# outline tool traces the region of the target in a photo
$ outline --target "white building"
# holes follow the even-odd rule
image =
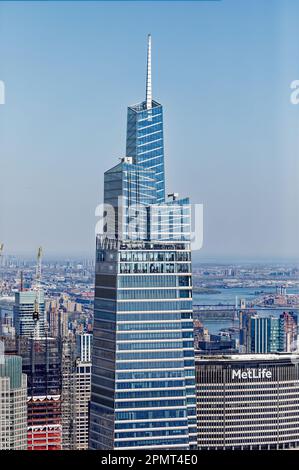
[[[89,405],[91,394],[91,362],[86,362],[78,359],[76,363],[75,384],[75,450],[84,450],[88,449],[89,423]]]

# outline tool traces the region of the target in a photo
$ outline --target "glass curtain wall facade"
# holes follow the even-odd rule
[[[178,200],[176,194],[172,195],[173,200],[165,200],[165,187],[162,106],[147,97],[147,101],[128,109],[127,147],[126,156],[120,164],[105,173],[104,192],[105,209],[104,218],[104,234],[97,237],[91,396],[89,447],[95,449],[196,449],[196,402],[192,302],[192,287],[190,233],[190,204],[188,198]],[[148,82],[147,90],[151,90],[152,83]]]
[[[146,101],[128,108],[127,117],[127,136],[126,155],[132,157],[134,162],[145,169],[149,169],[153,171],[156,178],[157,198],[156,203],[165,201],[165,181],[164,158],[163,120],[163,110],[162,105],[153,100],[151,109],[146,109]]]
[[[106,215],[105,214],[106,223],[104,227],[104,233],[113,238],[128,239],[147,239],[147,222],[148,216],[147,207],[156,202],[157,197],[156,182],[154,172],[132,163],[132,159],[126,159],[108,171],[104,175],[104,200]]]
[[[35,304],[37,297],[37,292],[32,290],[22,291],[16,292],[15,297],[15,302],[13,307],[16,329],[16,335],[21,336],[33,337],[35,329],[35,322],[33,318],[33,314],[35,310]],[[45,336],[45,314],[44,297],[44,293],[45,292],[41,291],[41,295],[39,307],[40,320],[39,323],[39,331],[41,336]]]
[[[135,448],[190,449],[196,445],[196,418],[194,352],[192,306],[191,252],[189,243],[127,242],[118,242],[99,237],[97,245],[96,282],[94,321],[93,364],[90,436],[90,447],[97,449],[131,449]]]
[[[297,349],[297,316],[291,312],[285,312],[278,317],[271,316],[267,317],[262,317],[256,314],[248,313],[242,314],[241,321],[240,342],[243,348],[243,352],[250,353],[292,352]]]
[[[147,237],[151,240],[159,240],[163,241],[172,240],[190,241],[191,225],[191,207],[189,198],[179,199],[180,200],[175,199],[161,204],[151,205],[148,209],[148,226],[149,232]]]

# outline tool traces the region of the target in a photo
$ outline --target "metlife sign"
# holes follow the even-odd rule
[[[245,369],[247,370],[242,369],[232,370],[232,380],[237,379],[241,380],[256,379],[271,379],[272,377],[272,371],[268,369],[264,368],[260,368],[256,369],[257,368],[252,368],[250,369]]]

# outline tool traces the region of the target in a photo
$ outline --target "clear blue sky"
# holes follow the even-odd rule
[[[149,2],[0,2],[0,79],[6,83],[6,104],[0,107],[0,144],[1,166],[0,201],[0,240],[5,243],[7,252],[33,254],[40,243],[48,255],[93,255],[94,249],[95,206],[102,200],[103,172],[114,164],[125,152],[126,106],[145,98],[146,34],[151,31],[153,39],[153,94],[165,107],[166,172],[168,190],[191,196],[193,202],[204,203],[204,246],[197,258],[274,258],[299,257],[299,167],[298,163],[299,107],[290,104],[290,83],[299,77],[299,2],[295,0],[224,0],[220,2]]]

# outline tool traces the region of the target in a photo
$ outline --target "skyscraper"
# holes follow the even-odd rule
[[[250,319],[250,350],[246,351],[249,353],[266,353],[275,352],[279,351],[279,322],[278,318],[273,317],[261,317],[257,315],[253,315]]]
[[[49,338],[34,338],[20,337],[18,340],[18,350],[23,359],[23,372],[27,375],[28,387],[27,407],[28,411],[28,450],[61,450],[62,442],[61,387],[61,368],[60,347],[57,339]]]
[[[241,319],[240,342],[243,347],[243,351],[249,353],[261,353],[284,352],[293,352],[297,350],[297,315],[292,312],[284,312],[278,317],[271,316],[265,317],[250,313],[242,314]]]
[[[105,173],[104,198],[106,205],[111,204],[110,211],[105,207],[106,222],[103,235],[97,236],[93,347],[92,362],[92,379],[89,447],[96,449],[192,449],[196,447],[196,418],[194,352],[192,306],[192,284],[190,234],[190,206],[188,198],[179,200],[175,194],[165,201],[165,185],[162,106],[153,100],[151,94],[151,39],[149,35],[148,48],[146,101],[128,108],[127,154],[120,164]]]
[[[4,363],[0,365],[0,450],[27,450],[27,379],[26,375],[22,373],[22,360],[20,356],[4,356]]]
[[[165,182],[164,159],[163,115],[163,110],[162,105],[152,99],[151,53],[151,37],[149,34],[148,39],[147,70],[146,85],[146,99],[141,103],[128,107],[127,120],[126,156],[132,157],[135,163],[145,169],[151,169],[155,175],[156,179],[157,202],[163,202],[165,199]]]
[[[18,336],[22,336],[33,337],[35,329],[36,323],[34,320],[34,313],[36,305],[37,297],[37,291],[33,290],[26,291],[20,291],[15,294],[14,314],[16,333]],[[44,295],[43,291],[40,292],[39,315],[39,332],[42,337],[45,333],[45,324],[44,301]]]
[[[92,337],[92,334],[88,333],[82,333],[76,335],[77,352],[77,356],[81,362],[91,362]]]
[[[280,324],[280,350],[286,352],[292,352],[296,351],[298,347],[297,343],[298,333],[298,318],[296,314],[292,312],[283,312],[280,316],[279,320]]]
[[[61,370],[62,376],[61,397],[62,427],[62,450],[73,450],[75,445],[75,385],[76,363],[76,345],[74,336],[70,333],[68,337],[64,336],[60,337],[61,357]]]
[[[79,351],[79,356],[76,361],[75,386],[75,450],[83,450],[88,449],[89,425],[89,409],[91,389],[91,351],[92,335],[84,333],[77,335],[77,347],[78,345],[77,354]]]

